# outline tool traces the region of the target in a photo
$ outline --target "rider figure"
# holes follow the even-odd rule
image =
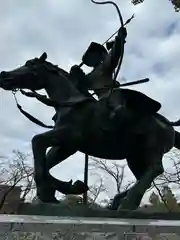
[[[83,91],[87,93],[89,89],[95,89],[94,91],[96,95],[100,98],[103,97],[106,92],[107,94],[107,89],[101,89],[105,86],[108,85],[108,86],[112,84],[112,77],[114,69],[116,68],[121,54],[121,50],[122,38],[125,40],[127,34],[125,28],[120,28],[117,36],[116,37],[115,41],[108,43],[108,48],[110,45],[111,49],[108,54],[108,52],[105,47],[97,43],[93,42],[91,44],[86,52],[83,56],[83,61],[87,66],[92,67],[93,67],[93,69],[90,73],[86,75],[80,67],[80,66],[76,65],[72,66],[71,70],[70,71],[70,78],[73,83],[81,92]],[[120,84],[116,80],[116,86],[118,87]]]
[[[114,41],[110,42],[106,45],[109,51],[109,52],[101,45],[97,43],[91,43],[90,47],[86,52],[83,57],[84,63],[88,66],[93,67],[93,69],[90,73],[86,75],[80,67],[76,65],[71,68],[70,75],[71,80],[76,86],[84,95],[89,96],[88,89],[94,89],[95,94],[101,99],[109,95],[110,91],[106,86],[111,86],[113,82],[113,73],[116,68],[118,64],[119,59],[121,56],[121,44],[125,44],[125,39],[127,35],[126,28],[121,27],[118,32],[117,36],[116,36]],[[119,108],[129,109],[138,116],[138,119],[144,115],[153,115],[161,108],[161,104],[158,102],[137,91],[126,89],[118,89],[117,94],[112,94],[112,97],[110,99],[111,115],[115,114],[116,110],[118,111]],[[117,81],[116,84],[118,88],[120,85]]]
[[[106,86],[112,86],[113,82],[113,73],[117,66],[122,53],[122,43],[124,46],[126,36],[127,36],[126,28],[122,27],[121,27],[118,32],[117,37],[116,35],[115,40],[110,43],[108,43],[109,53],[104,47],[105,51],[101,53],[101,59],[99,56],[99,61],[95,60],[93,65],[92,63],[93,69],[88,75],[87,75],[89,83],[95,90],[94,90],[96,94],[99,98],[100,99],[107,96],[109,93],[109,89],[106,88]],[[95,52],[91,54],[94,59],[97,59],[97,54],[99,54]],[[113,87],[119,87],[120,83],[116,81],[116,86]]]

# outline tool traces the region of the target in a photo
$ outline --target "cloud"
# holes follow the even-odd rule
[[[8,0],[0,2],[0,29],[1,33],[0,46],[0,71],[12,69],[24,64],[26,60],[39,56],[45,51],[48,53],[48,60],[69,71],[71,64],[77,64],[81,62],[81,58],[91,41],[104,42],[113,32],[119,28],[119,21],[115,9],[111,6],[100,6],[92,4],[90,1],[78,0],[71,1],[61,0],[33,0],[25,2],[21,0]],[[135,12],[135,18],[128,26],[128,36],[125,48],[125,55],[121,71],[119,77],[119,81],[124,78],[130,81],[146,77],[150,77],[150,83],[131,87],[143,92],[162,103],[161,113],[173,120],[177,119],[180,115],[179,103],[180,101],[180,83],[179,79],[180,73],[179,63],[180,49],[180,19],[179,14],[175,12],[170,2],[162,0],[151,0],[137,6],[131,5],[130,1],[122,0],[120,5],[124,18],[127,19]],[[7,155],[14,149],[18,148],[23,151],[31,151],[30,140],[34,135],[45,131],[45,129],[38,127],[23,117],[19,112],[16,107],[12,94],[4,91],[0,89],[0,155]],[[83,174],[83,164],[84,158],[82,154],[77,154],[72,157],[53,170],[54,174],[60,178],[71,178],[75,179]],[[48,124],[52,124],[51,119],[54,113],[53,109],[49,109],[36,101],[28,99],[22,96],[18,95],[18,99],[25,109]]]

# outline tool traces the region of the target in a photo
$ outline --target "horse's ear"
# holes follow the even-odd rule
[[[44,61],[47,59],[47,53],[45,52],[40,56],[39,60]]]

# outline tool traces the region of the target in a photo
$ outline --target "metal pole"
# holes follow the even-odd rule
[[[85,185],[88,185],[88,162],[89,158],[88,154],[85,154],[85,160],[84,175],[84,181]],[[83,201],[84,205],[87,205],[88,201],[87,193],[86,191],[83,195]]]

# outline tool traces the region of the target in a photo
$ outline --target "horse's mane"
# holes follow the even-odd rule
[[[66,76],[69,80],[69,73],[63,69],[61,68],[57,65],[52,64],[51,62],[45,61],[45,62],[51,70],[56,71],[58,73],[63,73],[61,74],[65,75],[65,78]]]

